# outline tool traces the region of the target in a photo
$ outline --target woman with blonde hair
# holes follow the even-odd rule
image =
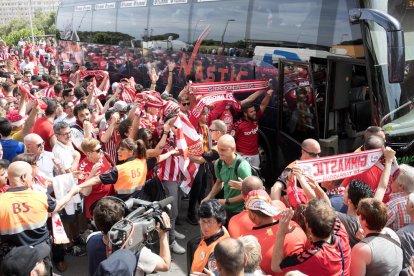
[[[83,194],[89,194],[91,190],[90,187],[97,185],[101,183],[105,185],[113,185],[115,192],[115,196],[123,200],[126,200],[130,198],[137,198],[141,196],[142,189],[145,184],[147,169],[146,148],[142,140],[137,140],[136,143],[137,147],[135,151],[134,158],[120,165],[117,165],[98,176],[94,176],[78,186],[81,190]]]
[[[110,169],[111,169],[112,165],[109,161],[102,150],[100,141],[96,139],[92,138],[88,138],[83,140],[81,144],[81,149],[86,155],[84,159],[83,158],[79,164],[78,171],[82,174],[78,181],[78,184],[82,184],[83,182],[101,174]],[[101,183],[89,188],[87,193],[86,190],[84,196],[85,212],[86,218],[93,218],[89,211],[90,207],[93,203],[106,196],[112,195],[114,194],[113,185],[104,185]]]

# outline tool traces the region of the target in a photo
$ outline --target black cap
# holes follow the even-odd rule
[[[37,262],[44,259],[50,255],[50,248],[47,244],[43,243],[32,247],[34,246],[22,246],[13,248],[3,259],[1,267],[1,275],[5,275],[26,276],[30,274],[30,273],[36,265]]]

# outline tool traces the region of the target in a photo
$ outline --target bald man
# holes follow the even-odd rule
[[[217,146],[218,148],[219,160],[215,161],[214,169],[217,179],[210,192],[203,201],[214,198],[224,187],[224,199],[219,199],[220,204],[225,205],[227,214],[229,219],[236,214],[241,212],[244,207],[244,202],[240,190],[232,189],[229,184],[229,181],[233,180],[238,181],[239,178],[244,179],[251,174],[251,168],[249,164],[246,160],[241,160],[236,173],[235,167],[237,160],[242,158],[236,153],[236,144],[234,139],[230,134],[226,134],[219,138]]]
[[[37,162],[39,173],[44,178],[50,179],[54,177],[54,175],[59,174],[58,170],[59,169],[55,168],[54,156],[52,152],[46,151],[44,149],[44,141],[39,135],[35,133],[31,133],[24,137],[24,144],[27,152],[36,155],[37,159],[36,164]]]
[[[295,160],[286,167],[273,186],[271,190],[271,198],[274,200],[282,200],[282,192],[285,192],[286,190],[289,179],[293,176],[292,173],[293,168],[296,162]],[[314,139],[307,139],[302,142],[301,147],[301,155],[299,160],[308,160],[312,159],[319,158],[321,154],[321,148],[319,142]]]
[[[8,171],[8,178],[10,186],[6,193],[0,194],[0,236],[3,244],[7,244],[11,246],[33,245],[37,245],[49,240],[49,232],[46,226],[46,222],[48,218],[48,213],[59,212],[78,191],[75,186],[65,197],[58,201],[52,198],[47,194],[31,190],[32,180],[32,166],[26,162],[21,161],[17,161],[10,164]]]
[[[217,270],[219,271],[219,275],[224,276],[240,276],[244,275],[245,253],[244,247],[241,241],[232,238],[228,238],[219,242],[216,246],[214,250],[214,254],[216,258],[217,262]]]
[[[231,237],[236,238],[246,235],[255,225],[250,219],[247,210],[243,210],[243,211],[236,215],[231,218],[228,225],[228,231]],[[264,185],[262,181],[259,177],[255,176],[248,176],[242,181],[241,188],[241,193],[243,200],[245,200],[250,191],[257,190],[263,190],[265,189]],[[273,200],[272,204],[276,209],[280,211],[285,209],[287,207],[279,200]]]
[[[348,177],[343,180],[341,185],[346,188],[353,179],[356,179],[368,184],[374,192],[377,190],[383,170],[384,170],[384,164],[381,162],[377,162],[376,164],[367,170],[359,174],[349,177]],[[367,150],[380,149],[380,148],[384,149],[385,145],[385,141],[381,135],[371,135],[364,141],[363,150]],[[392,185],[389,185],[389,187],[384,195],[383,202],[386,203],[390,200],[390,195],[392,192]]]

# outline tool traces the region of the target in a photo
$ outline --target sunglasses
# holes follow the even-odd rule
[[[214,132],[219,131],[218,129],[209,129],[210,132]]]
[[[309,155],[313,157],[317,157],[321,155],[321,152],[310,152],[302,148],[303,151]]]
[[[191,104],[188,102],[186,103],[180,103],[184,106],[189,106]]]
[[[102,149],[100,147],[99,149],[93,150],[93,152],[98,153],[100,153]]]

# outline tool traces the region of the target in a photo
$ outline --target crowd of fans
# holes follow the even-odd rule
[[[155,271],[167,271],[171,264],[171,253],[188,255],[189,274],[195,275],[347,275],[413,275],[414,235],[414,168],[403,164],[391,176],[391,166],[396,152],[385,145],[385,134],[381,128],[369,127],[364,136],[364,144],[358,151],[382,148],[384,158],[369,170],[341,181],[318,183],[297,166],[295,161],[288,165],[271,189],[270,195],[266,192],[261,178],[251,174],[260,164],[258,137],[258,121],[272,98],[273,90],[255,92],[240,102],[236,101],[231,105],[219,102],[204,107],[199,116],[194,113],[200,98],[191,93],[192,75],[187,76],[187,84],[175,100],[170,94],[176,66],[172,61],[168,66],[168,82],[164,91],[156,91],[157,74],[155,70],[147,71],[152,86],[145,87],[129,77],[113,82],[105,70],[89,70],[75,63],[64,82],[55,65],[56,52],[52,41],[31,45],[21,40],[16,48],[1,43],[0,66],[1,93],[0,98],[0,250],[1,270],[4,275],[50,275],[53,266],[60,272],[66,271],[65,255],[88,256],[90,275],[108,275],[118,269],[137,271],[138,276]],[[113,252],[108,244],[108,230],[126,214],[122,202],[130,198],[138,198],[151,201],[163,199],[168,196],[174,197],[169,215],[162,213],[162,219],[168,231],[157,226],[160,247],[158,255],[144,246],[136,256],[123,249]],[[180,188],[183,180],[183,160],[188,161],[197,168],[191,180],[187,223],[201,226],[201,239],[189,241],[186,249],[176,241],[186,237],[175,229],[181,197],[185,196]],[[202,142],[200,155],[184,150],[178,145],[183,133],[176,123],[177,119],[190,122],[187,126],[197,132]],[[321,147],[315,139],[304,139],[299,160],[311,160],[321,156]],[[290,196],[288,187],[292,181],[297,181],[299,203]],[[258,110],[252,103],[258,100]]]

